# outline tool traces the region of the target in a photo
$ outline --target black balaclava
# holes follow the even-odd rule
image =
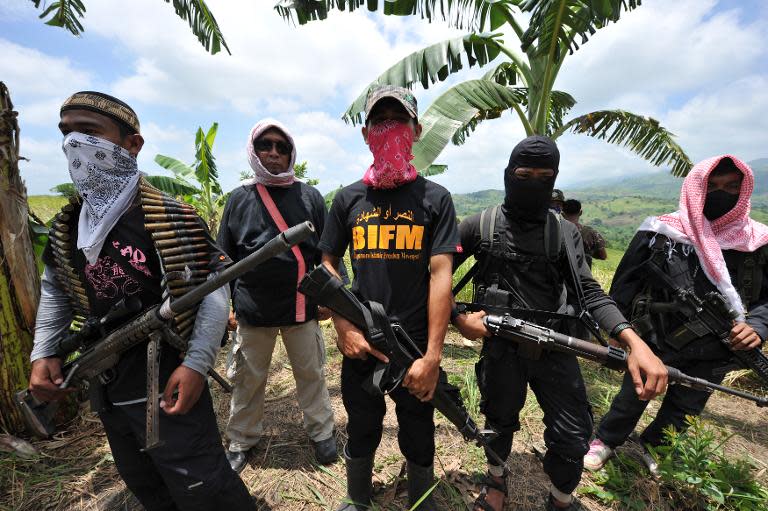
[[[543,222],[546,218],[553,188],[559,169],[559,151],[554,141],[547,137],[538,135],[534,135],[526,138],[516,145],[511,154],[508,166],[505,170],[504,178],[505,188],[504,213],[510,218],[533,222]],[[520,167],[543,168],[550,168],[554,170],[554,176],[548,180],[528,179],[522,180],[515,177],[514,170]]]
[[[703,211],[704,216],[710,221],[712,221],[723,216],[735,206],[739,198],[740,193],[734,194],[730,193],[724,190],[716,190],[707,193]],[[723,158],[713,170],[710,174],[724,174],[737,172],[741,174],[741,171],[730,158]]]

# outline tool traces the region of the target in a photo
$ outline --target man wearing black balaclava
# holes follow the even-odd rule
[[[566,305],[578,306],[576,289],[582,288],[585,306],[602,328],[618,341],[631,349],[629,368],[638,397],[648,401],[666,388],[667,377],[665,367],[640,338],[592,276],[586,264],[578,228],[569,222],[559,222],[559,216],[547,211],[559,166],[559,152],[555,143],[547,137],[531,135],[514,148],[504,174],[505,192],[504,204],[462,221],[459,227],[463,252],[458,255],[456,267],[471,254],[477,258],[478,269],[473,281],[475,291],[474,302],[487,306],[492,303],[508,312],[523,309],[566,312]],[[481,358],[477,365],[478,385],[482,394],[481,407],[487,425],[500,433],[489,447],[504,460],[511,451],[513,433],[520,428],[519,413],[524,404],[529,383],[544,413],[546,452],[543,469],[552,481],[546,509],[580,509],[571,495],[580,480],[593,424],[584,384],[576,356],[527,348],[491,336],[481,321],[486,312],[461,314],[455,309],[451,319],[464,336],[471,339],[484,337]],[[506,472],[489,461],[489,472],[473,509],[477,511],[497,511],[502,509],[507,490]],[[571,270],[565,243],[570,244],[574,256]],[[550,321],[549,326],[562,329],[563,323]]]

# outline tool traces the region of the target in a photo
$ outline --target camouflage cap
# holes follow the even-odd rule
[[[402,87],[389,85],[379,85],[371,88],[368,93],[366,101],[365,114],[367,119],[374,105],[380,100],[388,97],[396,100],[402,105],[412,118],[418,117],[418,110],[416,98],[410,90]]]
[[[564,194],[561,190],[557,189],[553,189],[551,195],[551,201],[556,201],[565,202],[565,199]]]

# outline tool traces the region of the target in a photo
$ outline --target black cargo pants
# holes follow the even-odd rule
[[[206,386],[197,402],[187,414],[170,416],[160,410],[160,437],[164,445],[143,453],[145,430],[145,403],[112,407],[99,413],[104,426],[117,469],[127,486],[148,511],[168,511],[251,510],[255,508],[248,491],[240,478],[231,468],[226,458],[217,426],[209,390]]]
[[[482,395],[481,410],[486,418],[486,425],[497,431],[500,435],[490,443],[490,448],[503,459],[507,458],[511,450],[513,434],[520,429],[519,414],[525,403],[528,384],[531,387],[544,414],[543,420],[545,425],[544,439],[547,449],[543,464],[544,471],[559,491],[569,494],[578,486],[583,468],[583,457],[588,450],[593,424],[592,414],[577,359],[574,355],[545,351],[537,361],[518,356],[516,343],[493,338],[485,339],[480,360],[476,366],[477,382]]]

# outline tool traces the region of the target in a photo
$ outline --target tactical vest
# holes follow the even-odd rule
[[[215,246],[204,223],[200,220],[193,207],[174,199],[155,188],[142,178],[139,184],[139,199],[145,218],[145,227],[150,233],[159,260],[162,277],[162,299],[178,298],[206,280],[209,273]],[[91,314],[91,309],[82,279],[75,269],[73,261],[76,245],[70,234],[78,221],[81,202],[79,197],[73,197],[54,218],[49,234],[50,244],[54,260],[54,275],[58,284],[69,296],[73,317],[70,330],[80,330]],[[184,341],[188,341],[193,329],[199,304],[173,319],[172,328]]]
[[[478,268],[473,278],[473,303],[482,304],[486,311],[518,309],[529,319],[580,338],[589,338],[592,332],[597,332],[597,326],[586,310],[580,281],[576,269],[575,255],[565,242],[559,216],[550,211],[544,225],[544,255],[525,254],[508,248],[506,240],[507,220],[500,207],[496,206],[480,212],[480,238],[476,256]],[[560,315],[559,319],[546,314],[551,311],[535,311],[520,293],[521,285],[517,277],[519,271],[529,271],[532,265],[538,268],[534,271],[545,271],[552,289],[560,290],[555,313]],[[564,282],[563,270],[569,273],[579,302],[577,307],[567,303],[567,289]],[[537,359],[541,354],[541,348],[526,345],[518,348],[518,354],[524,358]],[[567,322],[562,321],[565,315],[569,316]],[[587,322],[591,323],[591,328],[586,327]]]
[[[672,308],[665,312],[650,312],[651,306],[655,304],[672,302],[672,292],[668,287],[655,281],[652,272],[648,272],[648,282],[632,302],[632,322],[641,337],[658,346],[662,343],[678,351],[701,336],[698,331],[686,322],[670,332],[665,315],[678,312]],[[693,290],[697,272],[702,270],[698,267],[691,270],[688,250],[693,251],[692,246],[676,243],[663,234],[656,233],[649,244],[652,254],[646,264],[654,264],[669,277],[673,284],[680,289]],[[740,296],[746,312],[759,299],[762,287],[764,270],[768,259],[768,246],[764,246],[753,253],[742,253],[742,258],[738,266],[736,280],[733,284]],[[682,253],[674,254],[679,249]]]

